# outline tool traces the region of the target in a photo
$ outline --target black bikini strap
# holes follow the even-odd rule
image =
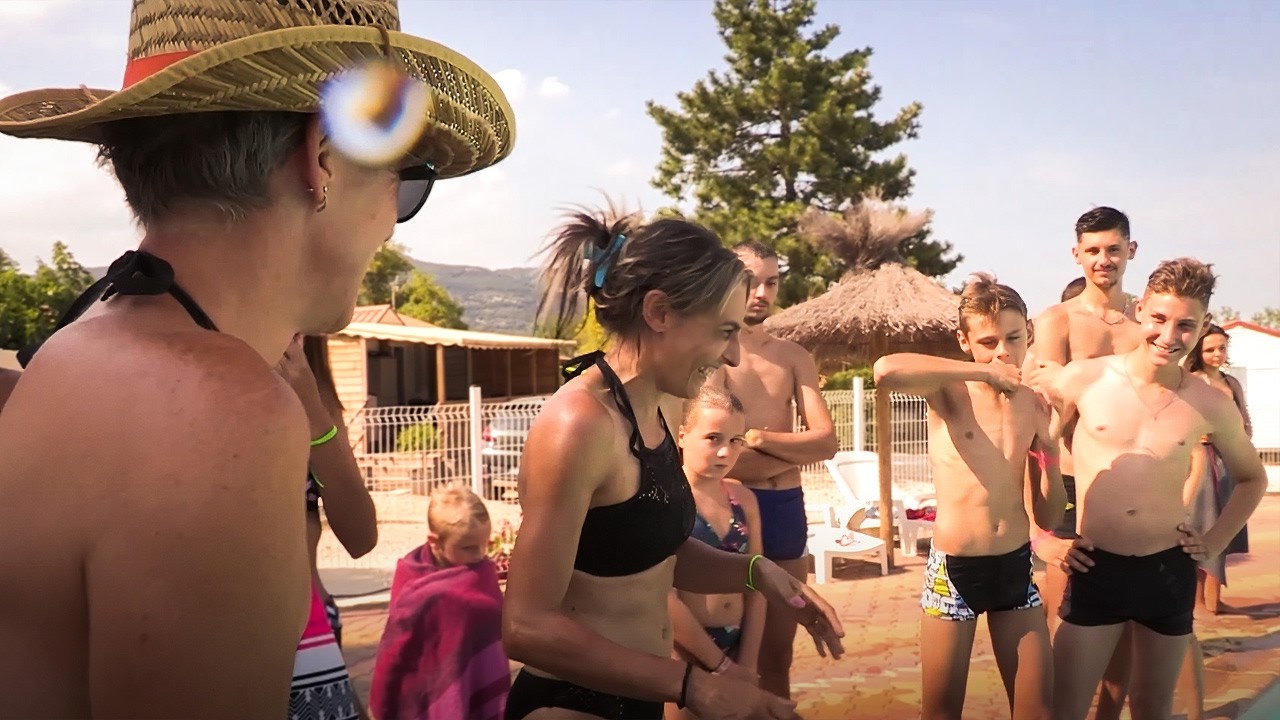
[[[112,263],[107,276],[111,281],[101,295],[101,300],[105,301],[114,295],[136,295],[140,296],[170,294],[185,309],[196,324],[205,329],[217,331],[217,327],[190,295],[177,284],[172,266],[163,259],[144,251],[129,251]]]
[[[561,371],[563,379],[567,382],[577,377],[591,367],[595,365],[597,361],[603,359],[604,355],[603,351],[598,350],[586,354],[575,357],[562,364]]]
[[[631,450],[638,457],[644,445],[635,414],[621,380],[605,360],[603,351],[596,351],[571,359],[565,363],[562,371],[566,380],[571,380],[593,366],[599,367],[608,389],[613,396],[617,406],[631,426]],[[665,419],[663,423],[665,430]]]
[[[115,295],[158,295],[167,293],[174,297],[198,326],[217,332],[217,327],[199,305],[176,283],[173,268],[167,261],[141,250],[127,252],[111,264],[106,274],[77,297],[55,325],[54,333],[77,320],[95,301],[105,301]],[[18,361],[25,368],[45,341],[41,341],[18,350]]]

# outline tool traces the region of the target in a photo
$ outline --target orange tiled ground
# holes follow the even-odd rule
[[[847,655],[837,662],[818,658],[806,636],[798,639],[793,677],[794,695],[806,720],[901,719],[918,718],[920,682],[917,637],[919,611],[917,604],[924,557],[898,557],[898,567],[883,578],[871,564],[854,561],[837,569],[837,580],[820,588],[841,614],[847,628]],[[1276,682],[1280,672],[1280,495],[1268,495],[1250,523],[1251,555],[1231,558],[1226,600],[1248,614],[1198,618],[1196,628],[1208,654],[1206,718],[1241,718],[1254,698]],[[972,662],[965,717],[980,720],[1008,717],[1008,709],[984,626],[979,631]],[[352,609],[343,614],[345,651],[354,680],[362,695],[367,695],[368,679],[385,618],[384,608]]]

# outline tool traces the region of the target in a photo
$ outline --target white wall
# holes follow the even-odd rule
[[[1229,353],[1230,366],[1227,371],[1240,380],[1245,390],[1246,402],[1254,428],[1253,444],[1260,449],[1280,449],[1280,338],[1245,327],[1235,327],[1227,331],[1230,338]],[[1280,492],[1280,468],[1273,466],[1268,468],[1271,492]]]

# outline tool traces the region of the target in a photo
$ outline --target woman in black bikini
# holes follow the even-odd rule
[[[664,701],[689,708],[701,718],[793,718],[793,705],[728,675],[713,674],[671,657],[672,643],[666,600],[672,587],[699,593],[731,593],[751,584],[772,602],[791,603],[823,653],[840,656],[842,630],[829,605],[764,557],[721,551],[690,537],[695,517],[694,500],[666,419],[680,417],[680,400],[693,397],[716,367],[738,361],[737,335],[746,311],[746,274],[741,262],[707,229],[678,219],[660,219],[642,226],[634,215],[620,219],[576,212],[549,246],[550,296],[559,295],[557,325],[562,328],[577,315],[578,299],[585,293],[600,324],[611,335],[610,351],[577,358],[566,369],[569,380],[546,405],[531,428],[522,458],[519,490],[524,519],[511,563],[504,614],[504,640],[510,657],[526,664],[513,684],[505,715],[511,720],[597,717],[654,720],[662,717]]]

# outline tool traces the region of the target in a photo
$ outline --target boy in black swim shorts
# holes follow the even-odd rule
[[[1066,501],[1056,463],[1056,444],[1049,435],[1050,412],[1046,403],[1021,382],[1021,370],[1031,331],[1024,301],[1010,288],[980,274],[970,281],[961,296],[958,341],[973,362],[910,354],[887,355],[874,365],[877,388],[923,395],[929,404],[929,454],[937,489],[938,511],[921,599],[922,718],[961,718],[971,652],[979,615],[986,614],[997,661],[1015,718],[1046,717],[1050,708],[1052,672],[1048,628],[1032,573],[1029,514],[1043,527],[1058,525]],[[1044,480],[1035,486],[1026,480],[1029,453],[1034,443],[1045,467]]]
[[[1125,354],[1074,361],[1045,384],[1056,407],[1055,434],[1072,421],[1080,542],[1088,561],[1082,568],[1073,563],[1054,641],[1054,719],[1084,720],[1101,677],[1127,623],[1132,622],[1133,648],[1130,705],[1134,719],[1171,717],[1173,692],[1191,632],[1195,587],[1195,561],[1218,555],[1244,524],[1265,493],[1266,479],[1259,457],[1244,431],[1242,417],[1229,397],[1193,380],[1179,364],[1207,326],[1206,312],[1215,280],[1209,267],[1189,257],[1162,263],[1153,272],[1136,310],[1141,342]],[[1182,495],[1192,454],[1204,434],[1212,434],[1229,472],[1240,482],[1214,526],[1201,535],[1186,523]]]

